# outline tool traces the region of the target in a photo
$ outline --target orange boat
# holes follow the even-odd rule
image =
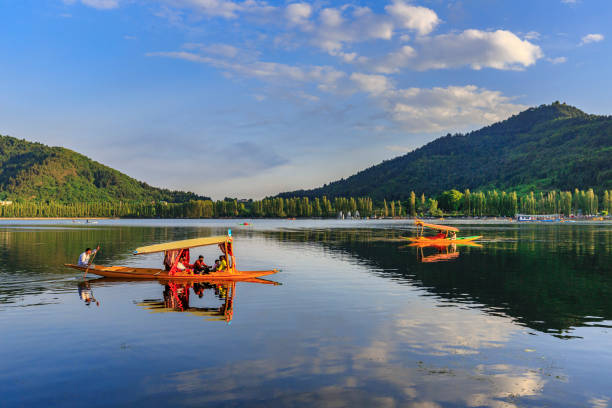
[[[456,234],[459,230],[458,228],[434,224],[426,223],[417,219],[415,221],[417,228],[417,236],[406,238],[416,244],[428,246],[433,245],[468,244],[482,237],[480,236],[457,237]],[[437,236],[425,236],[423,235],[425,228],[427,228],[440,231]]]
[[[222,236],[191,239],[147,246],[138,248],[134,251],[134,255],[150,254],[163,252],[166,269],[142,268],[123,266],[107,266],[97,265],[81,266],[73,264],[64,264],[68,267],[105,277],[131,279],[179,280],[205,282],[219,282],[248,281],[259,277],[278,273],[277,269],[261,271],[240,271],[236,269],[236,261],[233,251],[233,239],[230,232],[227,236]],[[227,260],[225,269],[204,274],[196,274],[188,267],[179,268],[184,264],[189,265],[189,249],[191,248],[211,245],[218,245]]]

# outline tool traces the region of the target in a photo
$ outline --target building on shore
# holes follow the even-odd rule
[[[540,215],[520,214],[516,214],[515,217],[518,222],[556,222],[561,221],[562,217],[560,214],[544,214]]]

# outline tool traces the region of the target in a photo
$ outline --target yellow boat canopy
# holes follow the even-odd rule
[[[200,238],[177,241],[141,247],[137,248],[134,252],[134,255],[155,253],[167,251],[184,249],[196,247],[220,244],[227,242],[231,242],[232,238],[229,236],[216,236],[214,237]]]
[[[426,223],[420,220],[416,219],[415,222],[417,226],[425,227],[437,230],[459,232],[459,229],[458,229],[454,227],[439,225]]]

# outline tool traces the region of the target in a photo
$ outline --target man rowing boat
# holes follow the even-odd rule
[[[90,249],[92,248],[87,248],[84,252],[80,254],[78,261],[78,266],[82,266],[86,267],[89,266],[90,262],[91,256],[97,253],[100,248],[100,246],[96,246],[98,247],[94,250]]]

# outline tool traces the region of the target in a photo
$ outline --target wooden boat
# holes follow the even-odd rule
[[[482,245],[476,242],[472,241],[461,241],[459,242],[451,240],[446,240],[442,242],[435,240],[423,240],[410,243],[408,246],[413,247],[446,247],[451,245],[465,247],[482,247]],[[475,238],[480,238],[479,236]]]
[[[166,260],[172,258],[171,266],[167,269],[142,268],[123,266],[105,266],[99,265],[81,266],[73,264],[65,264],[65,266],[104,277],[115,278],[155,280],[173,280],[207,282],[224,282],[247,281],[260,277],[277,273],[277,269],[261,271],[241,271],[236,269],[236,261],[233,251],[233,238],[229,235],[222,236],[192,239],[153,245],[138,248],[134,251],[134,255],[150,254],[163,252]],[[194,274],[191,269],[179,270],[179,261],[189,261],[189,248],[218,245],[220,249],[227,259],[227,266],[224,270],[212,272],[207,274]]]
[[[456,244],[466,244],[471,243],[476,240],[481,238],[483,236],[471,236],[467,237],[456,237],[456,239],[445,238],[443,239],[437,239],[429,237],[414,237],[406,238],[410,241],[417,244],[437,245]]]
[[[209,283],[205,280],[199,279],[196,280],[192,279],[185,279],[181,278],[177,279],[173,278],[164,279],[158,278],[136,278],[136,279],[120,277],[119,278],[113,277],[98,277],[88,280],[88,282],[94,283],[98,286],[109,286],[115,284],[123,284],[127,282],[137,282],[156,281],[162,285],[170,283],[183,284],[188,284],[192,285],[196,283]],[[267,279],[259,278],[246,278],[238,280],[239,282],[256,283],[267,285],[279,286],[281,283]],[[213,278],[210,283],[221,284],[228,284],[238,282],[235,280],[231,280],[215,279]]]
[[[466,244],[481,238],[481,236],[455,237],[449,236],[449,233],[456,234],[460,229],[453,227],[427,223],[417,219],[415,221],[417,228],[417,236],[406,238],[408,240],[416,244],[429,245],[437,245]],[[425,236],[423,234],[425,228],[441,231],[445,234],[445,238],[435,236],[431,237]]]

